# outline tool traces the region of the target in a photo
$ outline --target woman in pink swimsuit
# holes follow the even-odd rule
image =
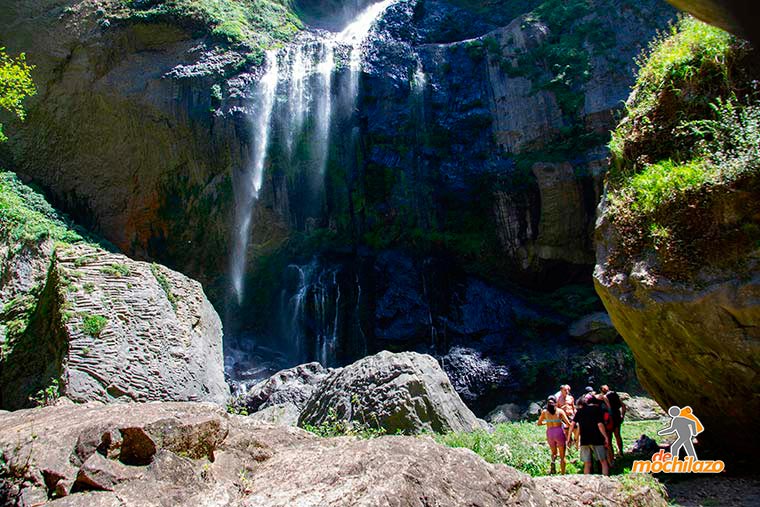
[[[560,469],[562,474],[565,474],[566,465],[565,454],[565,447],[566,437],[563,428],[563,423],[569,427],[571,423],[563,410],[557,407],[557,402],[555,396],[550,396],[547,401],[547,407],[542,412],[537,422],[538,426],[547,425],[546,436],[552,453],[551,470],[552,474],[556,473],[555,461],[558,454],[560,458]]]

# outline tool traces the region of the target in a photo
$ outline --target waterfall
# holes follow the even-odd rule
[[[304,265],[288,265],[288,271],[294,274],[298,285],[292,288],[292,296],[283,298],[285,306],[282,310],[285,327],[282,332],[287,338],[289,348],[298,362],[316,360],[327,366],[333,366],[337,364],[338,339],[340,330],[341,291],[338,277],[339,267],[323,268],[316,258]],[[283,290],[283,297],[288,289]]]
[[[347,26],[337,35],[336,40],[341,43],[346,44],[350,46],[349,61],[350,77],[349,90],[350,102],[353,107],[358,95],[358,84],[359,72],[361,69],[361,47],[367,38],[374,23],[395,0],[383,0],[383,1],[372,4],[359,14],[356,19]]]
[[[289,157],[293,157],[293,144],[298,136],[301,132],[307,112],[308,102],[307,90],[305,82],[307,78],[313,71],[313,59],[310,53],[310,46],[306,45],[297,45],[291,51],[292,55],[288,60],[291,70],[289,91],[288,92],[288,103],[289,111],[288,123],[290,127],[286,133],[286,144]]]
[[[248,245],[252,219],[253,207],[258,199],[263,179],[263,175],[270,135],[270,123],[279,74],[279,69],[276,52],[271,51],[266,54],[266,71],[257,84],[254,96],[255,104],[255,110],[251,117],[253,137],[252,152],[249,165],[244,171],[236,185],[235,228],[231,261],[231,279],[234,291],[238,304],[242,303],[244,292],[244,279]]]
[[[254,212],[264,178],[265,166],[289,179],[288,197],[291,226],[297,230],[308,230],[312,223],[319,225],[323,215],[328,164],[349,162],[358,145],[359,131],[355,111],[359,93],[359,83],[364,45],[375,22],[395,0],[384,0],[367,6],[339,33],[316,30],[303,33],[297,42],[287,47],[267,52],[265,73],[253,88],[251,110],[252,141],[248,166],[234,179],[235,206],[230,268],[232,291],[239,309],[245,300],[245,278]],[[300,360],[317,360],[327,365],[337,364],[344,317],[339,308],[355,297],[351,289],[341,295],[338,268],[322,269],[313,261],[304,265],[289,265],[286,270],[294,284],[281,293],[279,322],[282,328],[283,348]]]

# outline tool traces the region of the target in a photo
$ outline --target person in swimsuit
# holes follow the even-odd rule
[[[552,452],[551,471],[552,474],[556,473],[556,468],[555,464],[558,453],[560,458],[560,466],[561,474],[565,474],[566,465],[565,454],[565,446],[566,436],[563,427],[563,423],[569,427],[571,423],[563,410],[557,407],[557,401],[554,396],[550,396],[547,401],[547,407],[543,410],[537,422],[538,426],[547,425],[546,437]]]
[[[560,386],[560,390],[556,396],[557,402],[557,407],[563,411],[569,420],[572,420],[575,413],[575,398],[570,393],[572,388],[567,384],[564,385]],[[574,442],[576,448],[578,448],[579,436],[578,430],[575,431],[575,435],[568,435],[569,429],[569,425],[562,425],[565,432],[566,437],[572,437],[568,440],[570,448],[572,448]]]

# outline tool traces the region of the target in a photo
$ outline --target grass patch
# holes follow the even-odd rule
[[[626,107],[626,118],[613,133],[609,146],[612,155],[613,165],[610,174],[613,182],[619,182],[644,169],[646,165],[671,159],[678,164],[694,160],[698,141],[705,138],[692,122],[716,118],[715,100],[729,100],[738,84],[733,82],[732,63],[746,51],[741,43],[728,33],[689,17],[684,17],[668,31],[657,37],[637,60],[638,70],[634,91]]]
[[[109,320],[105,317],[100,315],[84,315],[83,318],[81,328],[83,332],[91,336],[95,337],[99,336],[106,326]]]
[[[45,199],[43,195],[20,181],[16,175],[10,172],[0,172],[0,237],[4,237],[15,243],[29,244],[37,243],[46,239],[71,243],[79,242],[83,240],[82,236],[70,228],[65,217],[57,212]]]
[[[122,0],[120,6],[124,11],[112,13],[137,21],[174,21],[178,24],[200,29],[220,41],[235,44],[243,44],[253,49],[256,54],[275,46],[291,40],[304,26],[291,8],[289,2],[282,0],[160,0],[148,1]]]
[[[551,452],[545,437],[545,428],[529,422],[518,422],[496,425],[493,434],[485,431],[467,432],[456,432],[434,436],[439,443],[452,447],[470,449],[490,463],[506,464],[533,476],[548,475],[550,470]],[[625,449],[629,448],[643,433],[651,437],[656,437],[656,432],[663,427],[661,421],[643,421],[639,422],[624,422],[621,431]],[[567,473],[583,473],[583,467],[577,451],[570,449],[567,460]],[[613,474],[629,474],[632,456],[626,455],[624,459],[619,459],[611,470]]]
[[[101,273],[113,276],[120,277],[124,277],[129,276],[131,272],[129,266],[123,263],[113,263],[106,266],[101,267],[100,270]]]
[[[681,85],[694,80],[703,80],[708,77],[718,77],[724,81],[728,79],[727,70],[727,61],[735,43],[735,38],[727,32],[687,16],[682,19],[650,44],[648,53],[639,58],[637,62],[639,68],[635,87],[638,94],[630,113],[644,114],[656,105],[659,93],[666,88],[682,89]]]
[[[326,421],[318,425],[311,425],[305,424],[302,428],[321,437],[326,438],[344,436],[351,436],[364,439],[375,438],[385,435],[386,429],[373,426],[368,423],[364,423],[357,421],[349,421],[338,417],[334,409],[330,409],[327,416]]]
[[[646,167],[644,171],[633,176],[627,181],[623,197],[632,211],[644,214],[652,213],[664,202],[671,200],[678,195],[699,187],[707,182],[710,168],[709,164],[702,160],[695,160],[680,164],[670,160],[665,160]],[[615,197],[620,198],[620,193]]]
[[[150,267],[153,275],[159,285],[164,292],[172,307],[176,312],[178,299],[174,294],[171,289],[171,284],[166,276],[161,270],[160,266],[154,263],[152,263]]]

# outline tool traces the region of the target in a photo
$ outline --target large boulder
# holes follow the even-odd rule
[[[595,313],[587,315],[573,322],[569,328],[569,335],[578,340],[597,344],[614,343],[620,339],[620,335],[614,327],[608,314],[604,312],[595,312]]]
[[[424,431],[444,433],[448,431],[470,431],[484,427],[485,423],[479,420],[462,401],[436,360],[430,356],[409,352],[395,354],[385,351],[364,358],[340,370],[333,371],[321,384],[317,392],[310,398],[299,420],[299,424],[318,425],[339,420],[353,421],[373,427],[382,428],[389,433],[418,433]]]
[[[519,405],[512,403],[507,403],[498,406],[495,408],[485,417],[486,421],[492,424],[499,424],[512,422],[522,420],[525,411]]]
[[[254,385],[238,398],[236,404],[244,407],[251,413],[277,405],[290,404],[301,410],[318,388],[319,383],[327,377],[329,371],[317,362],[311,362],[280,371],[268,378]]]
[[[225,402],[230,392],[223,375],[221,322],[204,294],[200,284],[163,266],[141,262],[83,243],[46,250],[50,264],[39,298],[24,331],[17,336],[2,361],[0,372],[0,389],[3,407],[17,408],[29,405],[29,397],[52,385],[53,392],[46,393],[49,398],[61,394],[75,401],[110,401],[185,400]]]
[[[633,350],[640,382],[662,407],[691,405],[706,428],[703,437],[719,441],[722,449],[733,440],[727,436],[743,433],[747,424],[751,424],[752,414],[760,413],[760,399],[755,395],[760,389],[757,373],[760,365],[760,270],[740,280],[731,272],[717,274],[718,278],[705,279],[698,286],[676,283],[652,274],[648,265],[639,262],[635,271],[627,275],[609,273],[600,263],[595,276],[599,293],[615,325]],[[760,443],[756,435],[749,434],[737,446],[747,449],[756,448]]]
[[[510,467],[487,463],[471,451],[445,447],[428,438],[390,436],[369,440],[342,438],[323,439],[299,429],[253,423],[249,418],[226,414],[220,407],[203,403],[150,403],[125,406],[92,404],[62,405],[0,414],[0,503],[7,506],[96,507],[116,506],[137,507],[223,505],[232,507],[323,506],[409,507],[477,505],[485,507],[541,507],[582,500],[589,505],[628,505],[630,500],[644,506],[665,505],[661,495],[636,483],[596,477],[534,479]],[[559,481],[568,481],[576,498],[570,498]]]
[[[747,430],[760,410],[760,266],[760,180],[756,166],[758,142],[754,128],[743,119],[758,113],[756,98],[747,91],[759,77],[756,52],[747,43],[686,17],[643,65],[637,84],[628,102],[628,113],[614,133],[613,167],[607,179],[606,196],[600,203],[596,231],[597,264],[594,273],[595,286],[614,324],[632,350],[641,384],[663,408],[691,406],[706,428],[698,441],[714,446],[715,451],[752,454],[760,444],[760,436]],[[706,161],[695,170],[699,177],[683,187],[675,174],[689,166],[668,166],[674,160]],[[704,144],[702,134],[683,135],[688,126],[718,123],[712,142]],[[687,77],[680,72],[685,64],[697,71]],[[743,149],[726,139],[742,139]],[[722,104],[725,110],[713,109],[708,104]]]
[[[760,32],[754,22],[760,12],[760,8],[755,0],[667,0],[672,5],[691,14],[701,20],[743,37],[748,38],[756,44],[760,39]]]

